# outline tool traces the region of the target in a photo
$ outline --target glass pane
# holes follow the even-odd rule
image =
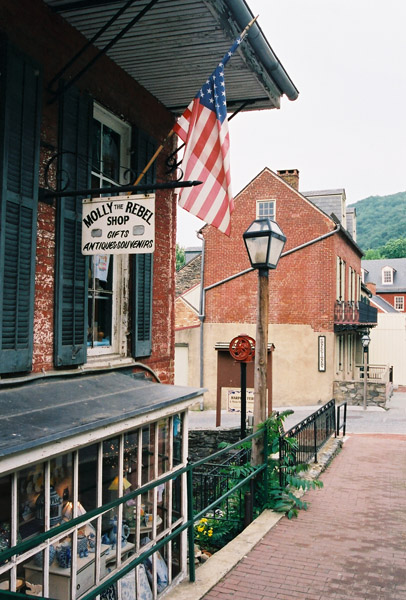
[[[182,537],[180,533],[178,536],[173,539],[172,544],[172,579],[176,577],[180,573],[181,569],[181,551]]]
[[[44,498],[43,494],[44,472],[44,464],[42,463],[25,469],[18,472],[17,488],[18,516],[18,525],[20,536],[24,539],[36,533],[44,532]]]
[[[183,428],[183,423],[182,414],[178,414],[173,416],[173,467],[182,463],[182,450]]]
[[[73,472],[72,468],[73,462],[73,458],[71,453],[50,460],[50,467],[51,484],[50,495],[50,526],[52,527],[61,523],[62,518],[66,521],[73,518],[73,507],[71,502],[73,495]]]
[[[158,476],[162,475],[169,470],[169,419],[164,419],[158,422]]]
[[[78,495],[79,501],[84,510],[87,511],[91,510],[97,507],[97,475],[98,469],[97,465],[98,447],[97,443],[84,448],[79,451],[78,485]]]
[[[160,484],[157,488],[157,534],[169,525],[168,519],[169,509],[168,503],[170,495],[169,494],[171,482],[167,482],[164,484]]]
[[[123,493],[124,495],[133,491],[138,488],[137,473],[138,436],[138,431],[136,430],[124,435],[124,464],[123,487]],[[125,503],[123,509],[123,520],[131,528],[135,528],[136,514],[136,498],[134,498]]]
[[[110,346],[112,333],[112,311],[113,289],[113,259],[108,255],[98,255],[93,258],[89,271],[88,316],[88,346]]]
[[[102,504],[106,504],[118,497],[118,481],[119,449],[119,440],[118,436],[104,441],[103,444],[103,470],[102,493]]]
[[[177,478],[173,480],[172,497],[172,523],[176,522],[181,516],[182,504],[181,505],[182,495],[182,476],[178,476]]]
[[[154,478],[154,435],[155,429],[153,425],[149,425],[142,428],[142,485],[148,484],[150,480]]]
[[[103,124],[102,145],[102,169],[104,176],[109,178],[114,181],[119,181],[120,159],[120,135],[116,132],[107,126]]]
[[[153,591],[155,586],[158,594],[163,592],[168,585],[169,581],[169,576],[166,558],[160,551],[156,551],[155,553],[144,561],[147,576]],[[167,555],[167,546],[165,546],[162,551]]]
[[[4,550],[10,547],[11,543],[11,476],[5,476],[0,478],[0,551]]]

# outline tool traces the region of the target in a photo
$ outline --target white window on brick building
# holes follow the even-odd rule
[[[395,296],[394,301],[394,306],[396,310],[404,312],[404,296]]]
[[[275,203],[276,205],[275,200],[263,200],[257,201],[256,214],[256,218],[268,217],[274,221],[276,217]]]
[[[126,313],[119,308],[128,302],[126,295],[128,291],[128,255],[113,256],[105,255],[98,255],[91,258],[89,271],[88,294],[88,356],[104,354],[126,354],[125,330],[128,326]],[[92,187],[110,187],[124,182],[124,171],[129,168],[130,132],[130,127],[125,123],[98,105],[94,105],[92,171]],[[117,319],[120,314],[121,320]]]

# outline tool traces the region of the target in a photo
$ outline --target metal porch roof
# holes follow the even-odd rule
[[[174,113],[181,114],[237,37],[254,16],[244,0],[155,0],[150,8],[150,0],[134,0],[118,18],[94,43],[99,48],[104,48],[142,9],[148,9],[143,17],[117,42],[108,50],[107,55]],[[298,97],[298,91],[271,48],[260,27],[255,23],[241,46],[227,65],[225,72],[226,80],[227,102],[229,109],[237,108],[247,100],[253,102],[243,110],[279,108],[281,95],[285,95],[293,101]],[[89,40],[118,12],[128,3],[124,0],[44,0],[52,10],[56,11]]]
[[[85,432],[89,433],[143,415],[152,415],[156,411],[188,401],[192,404],[205,390],[201,389],[154,383],[144,378],[134,378],[129,369],[120,369],[115,371],[81,374],[58,378],[49,378],[7,388],[0,388],[0,459],[20,452],[27,451],[52,443],[57,443]]]

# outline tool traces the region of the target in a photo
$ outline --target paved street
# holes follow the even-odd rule
[[[350,407],[347,427],[348,435],[341,451],[321,477],[324,484],[323,489],[308,492],[305,498],[310,504],[308,511],[302,511],[297,519],[289,520],[285,517],[275,524],[241,561],[207,593],[201,596],[205,600],[383,600],[406,600],[406,392],[397,392],[388,405],[389,410]],[[296,417],[305,413],[306,409],[296,410]]]
[[[401,392],[395,392],[387,404],[386,410],[381,408],[368,406],[366,410],[358,406],[348,406],[347,419],[347,433],[393,433],[406,434],[406,392]],[[214,428],[216,418],[214,409],[206,411],[191,411],[190,416],[190,428]],[[299,422],[321,406],[315,405],[316,406],[296,407],[290,407],[295,413],[286,419],[286,429]],[[221,425],[225,427],[232,427],[240,425],[240,413],[228,413],[224,411],[222,414]],[[275,410],[285,411],[287,407],[275,407]]]
[[[350,435],[340,453],[322,476],[325,488],[305,494],[311,508],[294,520],[282,519],[226,577],[204,596],[205,600],[329,600],[405,600],[406,594],[406,435]]]

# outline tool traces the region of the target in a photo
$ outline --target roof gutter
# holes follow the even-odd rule
[[[255,22],[251,27],[248,33],[247,38],[257,57],[280,90],[284,94],[292,101],[298,98],[299,92],[295,86],[267,41],[259,25]],[[223,0],[239,26],[241,32],[254,17],[245,0]]]

